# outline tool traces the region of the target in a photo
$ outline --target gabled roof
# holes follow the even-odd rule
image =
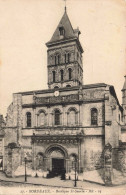
[[[124,75],[125,79],[124,85],[122,90],[126,90],[126,74],[125,77]]]
[[[51,39],[48,43],[50,42],[54,42],[60,40],[59,29],[60,27],[64,27],[65,33],[65,39],[72,38],[72,37],[75,38],[77,37],[75,36],[73,28],[66,12],[67,11],[65,11],[63,16],[60,21]]]

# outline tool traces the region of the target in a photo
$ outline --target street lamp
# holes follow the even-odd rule
[[[74,161],[75,167],[75,180],[74,187],[77,187],[77,174],[76,176],[77,170],[77,159],[75,157],[75,163]]]
[[[25,164],[25,182],[27,182],[27,177],[26,168],[27,158],[26,157],[24,158]]]

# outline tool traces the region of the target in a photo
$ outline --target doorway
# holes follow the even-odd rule
[[[52,175],[54,176],[58,176],[63,174],[65,170],[64,165],[64,159],[52,158]]]

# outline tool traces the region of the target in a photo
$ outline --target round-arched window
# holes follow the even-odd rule
[[[31,127],[31,114],[32,113],[28,112],[26,114],[26,125],[27,127]]]
[[[91,125],[97,125],[98,123],[98,112],[96,108],[92,108],[91,111]]]
[[[59,110],[55,110],[54,117],[54,124],[56,125],[60,125],[60,111]]]
[[[43,126],[46,125],[46,117],[45,112],[40,112],[38,118],[39,116],[39,121],[38,119],[39,126]]]
[[[73,125],[77,124],[77,114],[75,109],[73,108],[69,110],[68,115],[68,125]]]
[[[68,70],[68,79],[71,80],[72,78],[72,69],[70,67]]]

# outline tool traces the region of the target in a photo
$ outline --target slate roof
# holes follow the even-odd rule
[[[69,19],[66,11],[65,11],[63,16],[60,21],[51,39],[48,43],[57,41],[61,40],[60,37],[59,33],[59,29],[60,27],[64,27],[65,31],[65,38],[64,36],[65,39],[72,38],[77,38],[74,33],[74,30]]]
[[[45,89],[41,90],[36,90],[32,91],[18,92],[13,94],[17,94],[28,95],[33,95],[34,93],[39,94],[47,93],[51,93],[55,91],[55,89]],[[108,85],[104,83],[94,83],[96,84],[91,84],[83,85],[82,88],[84,89],[97,88],[101,87],[105,87]],[[63,91],[67,91],[78,90],[79,88],[79,86],[76,86],[72,87],[68,88],[70,87],[66,88],[68,87],[60,88],[57,89],[61,92]]]

